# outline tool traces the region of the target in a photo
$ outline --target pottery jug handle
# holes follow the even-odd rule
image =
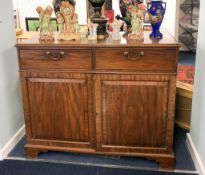
[[[147,8],[149,11],[151,7],[151,3],[147,3]]]
[[[166,2],[161,3],[164,4],[164,11],[166,11]]]

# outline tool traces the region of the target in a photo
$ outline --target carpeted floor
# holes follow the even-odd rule
[[[110,172],[110,175],[114,175],[122,173],[128,174],[148,174],[152,175],[162,174],[166,172],[159,172],[159,165],[154,161],[149,160],[141,158],[121,157],[110,157],[90,155],[75,154],[59,152],[54,152],[42,153],[39,155],[39,159],[31,162],[25,161],[25,156],[23,147],[25,143],[25,136],[16,146],[11,152],[7,158],[11,160],[6,160],[2,165],[4,171],[10,171],[9,166],[12,166],[9,164],[14,164],[13,160],[19,160],[17,165],[23,170],[23,161],[30,170],[34,169],[37,167],[41,167],[42,170],[39,170],[41,175],[45,169],[49,168],[53,169],[51,175],[55,171],[57,171],[58,167],[64,167],[65,171],[69,172],[72,175],[83,173],[84,172],[78,172],[77,167],[84,169],[88,168],[87,173],[101,174]],[[196,174],[196,170],[187,147],[186,144],[186,135],[187,131],[177,127],[175,128],[174,145],[174,150],[176,158],[176,172],[185,171],[189,174]],[[73,170],[68,170],[66,169],[71,166]],[[176,174],[172,172],[172,174]],[[99,170],[99,172],[96,171]]]
[[[195,66],[195,64],[196,54],[190,51],[181,51],[180,50],[179,55],[178,65],[189,66]]]
[[[194,82],[194,78],[195,70],[194,66],[185,66],[183,65],[181,66],[182,65],[178,66],[177,80],[185,83],[192,84],[193,86]]]
[[[194,53],[190,52],[186,52],[188,51],[184,52],[179,52],[179,56],[178,71],[177,80],[185,83],[192,84],[193,86],[194,82],[195,66],[195,59],[196,55]]]
[[[0,162],[0,174],[3,175],[196,175],[196,173],[192,172],[191,173],[179,172],[169,172],[157,171],[149,170],[125,168],[105,167],[101,167],[81,165],[64,164],[56,163],[43,162],[35,161],[37,162],[29,161],[22,161],[10,160],[6,160],[2,162]]]
[[[3,175],[196,175],[196,173],[192,172],[193,173],[177,172],[169,172],[157,171],[149,170],[137,169],[125,168],[105,167],[101,167],[81,165],[71,164],[66,164],[54,163],[35,161],[37,162],[29,161],[4,160],[6,161],[0,162],[0,174]]]

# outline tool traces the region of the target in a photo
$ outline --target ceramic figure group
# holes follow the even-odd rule
[[[143,39],[142,32],[142,22],[145,15],[146,11],[145,5],[144,5],[142,0],[120,0],[119,3],[120,9],[122,16],[118,15],[117,14],[116,19],[124,21],[127,27],[128,39],[135,40],[141,40]],[[152,28],[152,33],[150,34],[150,38],[155,39],[160,39],[163,37],[159,30],[164,17],[164,16],[166,9],[166,3],[161,0],[146,0],[147,6],[147,13],[149,17],[149,20],[151,24]]]
[[[56,15],[59,28],[59,32],[60,32],[58,36],[58,40],[79,40],[80,38],[80,27],[78,21],[78,16],[75,12],[75,6],[71,3],[68,1],[61,1],[61,3],[59,7],[59,11],[56,11]]]
[[[142,1],[135,1],[127,0],[123,0],[123,4],[127,5],[126,6],[126,15],[125,19],[130,22],[127,22],[128,26],[128,40],[131,40],[140,41],[144,40],[143,31],[142,23],[146,10],[145,4],[144,6],[141,2]],[[121,8],[122,10],[122,7]]]
[[[146,11],[145,10],[145,9],[137,4],[133,4],[135,5],[130,5],[128,8],[129,13],[130,11],[131,17],[131,33],[128,34],[128,39],[131,40],[143,41],[144,39],[142,23],[143,19],[144,16]]]
[[[40,35],[39,40],[42,41],[50,41],[54,40],[53,35],[52,23],[51,16],[53,11],[52,7],[48,6],[47,6],[45,10],[41,7],[39,5],[36,9],[36,10],[39,15],[39,25]]]

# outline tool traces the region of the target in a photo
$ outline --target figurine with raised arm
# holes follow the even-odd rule
[[[48,5],[44,11],[43,8],[39,6],[36,9],[36,10],[39,15],[39,24],[40,36],[39,40],[42,41],[52,41],[54,40],[53,35],[52,23],[51,16],[53,11],[52,7],[49,6]]]

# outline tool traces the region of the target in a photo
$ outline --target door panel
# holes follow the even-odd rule
[[[30,134],[32,139],[46,140],[50,140],[54,142],[68,142],[72,145],[83,147],[90,147],[93,142],[94,144],[94,136],[95,138],[94,128],[95,122],[92,117],[92,113],[89,109],[91,104],[91,99],[89,95],[90,87],[89,88],[90,81],[85,75],[74,77],[76,76],[64,77],[61,74],[61,77],[55,76],[56,77],[40,75],[40,76],[27,77],[28,102],[29,102],[29,122],[31,129]]]
[[[96,110],[98,115],[97,117],[98,149],[105,151],[118,151],[132,149],[142,148],[146,149],[159,148],[163,149],[166,148],[166,139],[168,107],[169,83],[169,77],[151,76],[119,76],[111,75],[109,76],[98,76],[96,79]]]

